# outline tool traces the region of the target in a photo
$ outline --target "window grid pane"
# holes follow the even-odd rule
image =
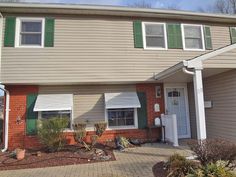
[[[165,48],[165,42],[164,25],[162,24],[145,24],[146,43],[146,46],[149,47]]]
[[[71,112],[69,111],[44,111],[42,112],[41,113],[41,118],[44,119],[60,118],[67,118],[69,122],[68,125],[69,126],[65,128],[70,128],[70,122]]]
[[[41,34],[21,34],[20,38],[21,40],[21,45],[33,45],[40,46],[41,44]]]
[[[20,45],[26,45],[41,46],[42,44],[42,21],[26,21],[22,20],[21,22],[20,29]]]
[[[202,41],[203,43],[203,41],[201,33],[201,26],[184,26],[184,31],[185,35],[184,33],[185,39],[185,47],[189,49],[203,49]]]
[[[41,32],[42,30],[42,22],[36,22],[26,21],[22,21],[21,26],[21,32]]]
[[[108,111],[108,122],[109,126],[130,126],[134,125],[134,109],[111,109],[109,110]]]

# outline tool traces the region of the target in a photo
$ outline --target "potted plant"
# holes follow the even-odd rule
[[[16,155],[17,160],[23,160],[25,157],[25,149],[22,149],[18,148],[15,150],[16,152],[15,151]]]

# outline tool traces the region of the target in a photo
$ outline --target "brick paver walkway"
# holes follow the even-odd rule
[[[179,153],[183,155],[191,155],[190,151],[183,148],[174,148],[170,146],[161,144],[148,144],[141,147],[133,148],[129,149],[124,152],[115,152],[116,161],[105,162],[86,164],[74,165],[55,167],[42,168],[34,169],[14,170],[8,171],[0,171],[0,177],[153,177],[152,170],[152,166],[159,161],[166,160],[170,155],[175,153]]]

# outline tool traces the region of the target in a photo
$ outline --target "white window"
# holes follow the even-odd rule
[[[143,30],[143,34],[144,48],[147,49],[167,49],[167,43],[166,28],[166,24],[164,23],[159,23],[143,22],[142,26]]]
[[[108,124],[108,129],[134,129],[138,128],[137,109],[141,107],[137,94],[138,93],[132,92],[122,92],[118,93],[105,93],[105,120]]]
[[[39,117],[40,119],[44,119],[59,118],[64,118],[68,119],[68,127],[66,128],[71,128],[71,111],[69,110],[60,111],[62,110],[58,111],[45,111],[39,112]]]
[[[17,18],[16,23],[16,33],[15,46],[18,47],[43,47],[44,41],[44,19],[42,18]]]
[[[125,108],[123,109],[109,109],[107,110],[108,120],[108,127],[112,128],[113,127],[135,127],[135,121],[136,123],[135,116],[135,109],[133,108]]]
[[[182,32],[183,42],[183,46],[185,50],[203,50],[205,49],[204,40],[203,29],[202,25],[198,25],[182,24]]]
[[[71,126],[73,119],[73,94],[39,94],[37,97],[34,108],[34,112],[38,112],[38,117],[42,119],[61,118],[67,118],[69,122],[68,128],[71,128]]]

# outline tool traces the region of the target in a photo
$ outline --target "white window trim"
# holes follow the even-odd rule
[[[107,122],[107,129],[105,130],[117,130],[132,129],[138,129],[138,119],[137,112],[137,108],[131,108],[134,109],[134,125],[130,126],[113,126],[109,127],[108,118],[108,111],[105,107],[105,122]]]
[[[44,46],[44,34],[45,24],[45,20],[44,18],[40,18],[26,17],[17,17],[16,20],[16,25],[15,40],[15,47],[18,48],[43,48]],[[21,22],[22,20],[29,21],[33,21],[35,20],[42,21],[42,31],[41,42],[41,46],[31,45],[20,45],[20,30]]]
[[[168,49],[167,42],[167,36],[166,27],[166,23],[152,22],[142,22],[142,31],[143,41],[143,45],[144,49],[151,50],[166,50]],[[147,47],[146,44],[146,30],[145,32],[146,28],[145,25],[147,24],[154,24],[159,25],[157,24],[162,25],[163,25],[164,29],[164,40],[165,46],[164,48],[158,47]]]
[[[205,43],[204,36],[203,25],[195,24],[181,24],[182,41],[183,45],[183,50],[190,51],[205,51]],[[185,37],[184,26],[196,26],[201,28],[201,32],[202,44],[202,49],[198,49],[186,48],[185,41]]]

